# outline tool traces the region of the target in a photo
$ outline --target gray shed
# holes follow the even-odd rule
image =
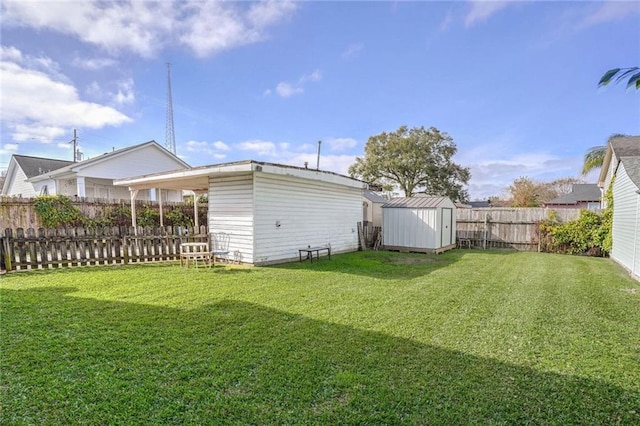
[[[452,200],[446,197],[418,195],[414,197],[393,199],[382,206],[383,214],[383,243],[385,248],[390,250],[411,251],[430,253],[439,253],[454,248],[456,244],[456,207]]]

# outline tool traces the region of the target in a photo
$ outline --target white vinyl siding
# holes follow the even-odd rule
[[[315,180],[309,180],[292,177],[256,172],[254,180],[255,220],[255,264],[263,264],[298,258],[298,249],[310,246],[324,246],[331,243],[332,253],[354,251],[358,248],[357,231],[357,223],[362,221],[362,189]]]
[[[249,263],[254,263],[253,213],[253,181],[251,173],[242,176],[226,177],[214,177],[209,179],[209,212],[208,217],[210,233],[225,232],[230,235],[229,248],[231,252],[239,251],[242,257],[242,262]]]
[[[610,256],[637,277],[640,276],[640,250],[638,246],[640,243],[640,196],[637,192],[638,188],[631,180],[627,174],[624,167],[624,163],[620,163],[613,186],[614,203],[613,214],[613,244]]]
[[[35,192],[33,185],[31,183],[24,181],[28,178],[20,167],[16,165],[15,169],[15,173],[12,177],[6,176],[12,179],[8,187],[7,195],[19,195],[26,198],[35,196],[40,194]]]

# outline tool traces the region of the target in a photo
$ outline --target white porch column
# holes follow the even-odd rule
[[[133,189],[129,188],[130,192],[131,200],[131,215],[132,225],[134,228],[134,235],[137,235],[137,228],[136,213],[136,209],[135,200],[137,196],[138,192],[138,189]]]
[[[76,192],[78,197],[85,197],[85,177],[83,176],[77,176],[76,179],[76,188],[77,186]]]
[[[194,190],[193,194],[194,214],[194,223],[195,229],[199,231],[199,223],[198,214],[197,195]]]
[[[162,189],[156,188],[155,190],[157,195],[156,196],[157,200],[159,204],[160,224],[161,227],[163,227],[163,212],[162,193]]]

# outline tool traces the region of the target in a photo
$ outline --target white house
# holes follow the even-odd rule
[[[1,194],[6,195],[18,196],[28,198],[43,194],[41,186],[34,187],[33,183],[26,181],[30,178],[59,169],[73,163],[72,161],[60,160],[40,157],[20,155],[13,154],[10,160],[3,186]]]
[[[83,197],[114,199],[129,199],[130,195],[127,188],[113,186],[113,180],[126,177],[188,168],[190,166],[154,141],[144,143],[110,152],[79,162],[72,162],[57,160],[48,160],[53,167],[39,166],[38,173],[33,173],[34,167],[30,169],[32,173],[24,173],[28,170],[17,166],[26,162],[24,156],[13,156],[8,170],[7,179],[3,188],[3,195],[20,195],[27,197],[43,194],[53,195],[58,194]],[[166,201],[182,201],[181,191],[164,191],[161,198]],[[156,200],[157,194],[152,190],[140,194],[139,199]],[[61,165],[54,169],[53,165]],[[16,167],[12,167],[15,162]]]
[[[383,244],[386,249],[394,250],[438,253],[454,248],[456,244],[456,207],[453,201],[447,197],[433,196],[419,194],[413,197],[393,199],[382,206],[383,214]]]
[[[613,138],[608,145],[599,178],[598,185],[605,193],[612,184],[613,204],[613,226],[612,233],[613,243],[610,257],[629,271],[636,279],[640,279],[640,136]]]
[[[310,246],[331,246],[332,253],[354,251],[358,249],[357,223],[362,221],[362,196],[365,183],[336,173],[248,160],[244,161],[205,166],[185,170],[117,180],[114,184],[129,188],[134,196],[138,191],[150,188],[181,189],[208,194],[208,222],[209,232],[224,232],[230,234],[229,251],[240,253],[242,262],[257,265],[279,263],[298,259],[298,249]]]

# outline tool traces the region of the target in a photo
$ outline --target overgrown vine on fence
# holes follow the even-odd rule
[[[72,204],[69,197],[62,195],[46,195],[36,197],[34,205],[36,211],[45,227],[57,228],[67,226],[77,226],[86,224],[86,218],[78,208]]]

